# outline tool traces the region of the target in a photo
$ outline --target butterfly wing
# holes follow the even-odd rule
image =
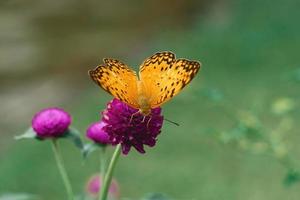
[[[137,108],[139,107],[137,100],[137,77],[135,71],[131,70],[129,67],[117,60],[111,59],[104,59],[105,64],[97,66],[94,70],[89,70],[89,74],[93,81],[97,83],[101,87],[116,98],[126,103],[132,107]]]
[[[140,68],[140,78],[144,86],[145,95],[149,99],[149,103],[152,108],[158,107],[169,100],[176,95],[190,82],[200,69],[201,64],[196,61],[191,61],[184,59],[180,59],[176,60],[174,54],[170,52],[163,52],[155,54],[144,61]]]

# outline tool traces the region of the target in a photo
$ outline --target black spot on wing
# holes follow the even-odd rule
[[[170,98],[171,97],[173,97],[174,96],[175,88],[173,88],[171,92]]]

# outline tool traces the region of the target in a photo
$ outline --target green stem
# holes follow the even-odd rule
[[[68,197],[69,200],[73,200],[74,198],[74,197],[71,185],[65,168],[62,157],[61,156],[60,149],[56,139],[53,139],[52,142],[52,147],[55,157],[58,168],[64,184],[65,186]]]
[[[109,164],[107,172],[104,178],[104,181],[101,188],[100,199],[101,200],[106,200],[107,198],[108,191],[110,186],[114,169],[116,165],[118,159],[120,155],[121,150],[121,146],[122,145],[118,144],[114,152]]]
[[[100,147],[100,164],[99,179],[99,180],[102,184],[104,181],[106,166],[106,159],[105,155],[106,147],[104,146],[102,147]],[[99,192],[98,199],[101,200],[100,189],[99,187]]]

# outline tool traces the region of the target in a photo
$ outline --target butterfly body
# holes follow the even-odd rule
[[[139,106],[139,112],[146,116],[150,114],[151,112],[151,106],[149,102],[149,97],[146,96],[145,88],[142,82],[143,81],[138,80],[137,83],[137,89],[138,93],[137,102]]]
[[[158,107],[172,98],[177,94],[190,82],[200,69],[201,64],[197,61],[191,61],[184,59],[175,59],[175,55],[170,52],[161,52],[153,55],[145,60],[140,67],[139,73],[139,77],[137,76],[135,71],[131,69],[120,61],[113,59],[104,59],[104,64],[98,66],[94,69],[89,71],[89,74],[93,81],[97,83],[101,87],[116,98],[134,108],[139,109],[139,112],[146,116],[150,114],[152,108]]]

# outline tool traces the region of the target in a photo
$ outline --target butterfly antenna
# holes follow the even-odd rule
[[[168,119],[164,118],[164,120],[169,122],[177,126],[179,126],[179,123],[174,122]]]

